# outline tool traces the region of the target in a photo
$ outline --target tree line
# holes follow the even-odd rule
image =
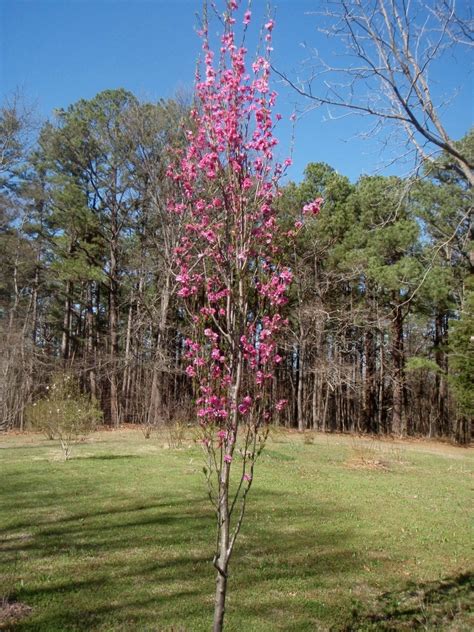
[[[124,90],[106,90],[90,100],[82,100],[54,114],[33,139],[20,103],[7,103],[0,109],[0,334],[2,343],[0,399],[2,429],[25,428],[25,408],[43,396],[57,371],[73,374],[82,393],[97,401],[107,424],[137,423],[149,428],[176,421],[194,423],[189,411],[194,395],[185,367],[186,318],[176,290],[175,250],[184,229],[180,215],[168,209],[178,184],[168,171],[173,157],[185,143],[190,124],[188,104],[175,100],[146,103]],[[285,228],[284,253],[295,278],[285,310],[290,333],[279,341],[281,359],[272,385],[273,397],[290,402],[280,413],[278,423],[294,428],[383,434],[441,436],[467,442],[474,403],[472,392],[474,365],[471,336],[473,319],[472,266],[470,262],[472,195],[468,180],[447,153],[427,165],[420,177],[362,176],[354,183],[324,163],[309,163],[302,182],[285,184],[277,201],[278,220]],[[298,229],[304,205],[320,196],[325,200],[320,213]],[[470,131],[456,146],[473,162],[474,136]]]

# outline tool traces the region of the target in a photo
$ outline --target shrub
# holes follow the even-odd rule
[[[54,375],[45,397],[35,402],[26,409],[26,419],[29,426],[34,429],[44,432],[47,437],[59,441],[66,461],[70,456],[72,444],[83,439],[88,435],[93,432],[102,418],[102,413],[97,402],[86,395],[81,393],[77,381],[69,373],[60,373]]]

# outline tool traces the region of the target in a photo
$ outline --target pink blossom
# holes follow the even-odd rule
[[[274,373],[282,358],[277,352],[277,337],[284,323],[278,311],[286,300],[293,273],[281,264],[284,256],[280,245],[284,232],[277,219],[278,182],[291,162],[276,163],[274,156],[277,140],[273,134],[275,124],[282,116],[272,112],[277,95],[270,87],[270,44],[274,23],[271,19],[265,25],[265,44],[249,70],[245,48],[239,44],[232,26],[240,1],[225,0],[224,28],[214,57],[207,25],[202,30],[203,64],[196,72],[195,105],[191,112],[192,123],[187,130],[184,147],[175,151],[175,158],[166,175],[173,184],[174,199],[166,201],[169,213],[180,213],[182,235],[175,249],[178,295],[186,307],[182,314],[188,314],[189,337],[186,341],[184,353],[186,374],[197,379],[196,413],[207,437],[218,437],[208,444],[220,452],[225,463],[232,462],[230,443],[244,416],[254,412],[256,424],[271,420],[271,415],[282,408],[282,402],[270,405]],[[239,347],[245,378],[235,401],[228,396],[236,382],[235,327],[238,322]],[[250,305],[248,320],[239,315],[238,281],[243,278],[244,304]],[[251,11],[242,9],[244,32],[251,21]],[[238,413],[237,427],[233,427],[233,416]],[[252,476],[245,474],[244,480],[250,481]]]
[[[185,286],[181,288],[180,289],[177,294],[178,294],[178,296],[182,298],[186,298],[192,295],[192,291],[190,287]]]
[[[204,307],[200,309],[200,313],[205,316],[210,316],[214,315],[216,311],[215,308],[212,308]]]
[[[284,399],[280,399],[275,406],[276,410],[278,411],[282,411],[286,406],[288,404],[288,400]]]
[[[246,396],[238,407],[238,410],[240,414],[244,415],[248,413],[251,407],[252,403],[252,399],[250,396]]]
[[[214,243],[216,240],[216,236],[214,232],[215,231],[208,229],[210,230],[203,231],[201,232],[201,236],[205,239],[211,243]]]
[[[288,269],[287,269],[280,271],[280,279],[284,281],[289,284],[290,283],[292,282],[293,276],[292,272]]]
[[[225,454],[223,458],[224,462],[229,463],[231,463],[233,459],[231,455],[227,454]]]
[[[316,215],[320,212],[321,206],[323,204],[324,200],[321,198],[317,198],[314,200],[304,205],[302,210],[303,214],[309,214]]]
[[[218,334],[215,333],[212,329],[208,328],[207,327],[204,331],[204,335],[209,338],[213,340],[217,340],[218,338]]]

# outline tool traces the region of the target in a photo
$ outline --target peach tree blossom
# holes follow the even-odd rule
[[[180,214],[184,228],[183,236],[175,252],[178,293],[189,322],[189,333],[185,341],[186,374],[193,380],[196,397],[196,413],[206,458],[205,475],[217,518],[217,544],[214,562],[217,572],[214,630],[222,630],[229,562],[243,520],[247,495],[254,479],[255,462],[264,445],[270,422],[286,404],[285,400],[273,401],[272,390],[275,368],[282,360],[278,352],[278,338],[287,323],[282,313],[293,274],[282,259],[284,250],[279,246],[285,237],[278,224],[275,208],[279,180],[292,161],[277,162],[275,156],[274,124],[281,117],[273,114],[276,96],[269,83],[273,20],[268,20],[262,30],[262,51],[248,67],[245,40],[252,16],[249,7],[244,11],[235,0],[228,0],[220,19],[222,31],[214,53],[206,15],[199,33],[202,39],[202,59],[196,74],[195,95],[186,147],[178,153],[168,172],[180,193],[168,203],[169,212]],[[230,492],[231,472],[234,483]]]

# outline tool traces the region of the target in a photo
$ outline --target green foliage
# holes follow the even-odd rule
[[[22,401],[30,401],[47,380],[37,368],[36,359],[62,357],[84,369],[82,386],[105,404],[109,398],[110,375],[117,377],[122,419],[140,421],[148,414],[152,365],[158,360],[163,406],[185,405],[188,391],[173,375],[182,369],[181,336],[185,335],[181,313],[176,308],[171,270],[174,248],[181,229],[181,218],[168,212],[167,202],[175,185],[165,175],[170,155],[187,144],[185,131],[193,126],[184,100],[144,103],[124,89],[107,90],[57,111],[41,131],[32,152],[28,133],[30,125],[19,102],[0,108],[0,151],[4,158],[0,176],[0,333],[11,382],[5,381],[3,401],[8,393],[11,424],[21,426]],[[395,315],[400,316],[401,367],[405,366],[407,432],[452,435],[472,412],[469,324],[467,288],[472,197],[465,175],[447,154],[425,166],[423,178],[364,176],[354,183],[326,163],[308,163],[302,182],[287,184],[278,202],[279,220],[288,232],[279,246],[295,277],[286,311],[292,330],[287,340],[281,341],[278,387],[287,399],[295,398],[299,381],[299,350],[304,348],[301,406],[316,425],[323,418],[333,429],[364,428],[372,432],[390,429],[395,366]],[[474,154],[473,129],[455,145],[472,163]],[[302,206],[320,196],[326,200],[318,216],[302,216]],[[103,407],[108,419],[113,406]]]
[[[437,374],[442,373],[441,369],[437,363],[427,358],[421,357],[410,357],[406,363],[405,368],[406,371],[426,371],[431,372]]]
[[[469,291],[466,296],[460,319],[453,323],[449,342],[450,376],[451,383],[459,408],[463,415],[469,418],[474,417],[474,299],[474,291]]]
[[[102,413],[97,402],[86,395],[80,393],[78,384],[69,373],[57,373],[53,378],[49,387],[47,387],[48,395],[27,407],[26,412],[26,420],[31,428],[42,432],[50,439],[59,440],[66,461],[70,457],[72,444],[82,439],[95,430],[102,418]]]

